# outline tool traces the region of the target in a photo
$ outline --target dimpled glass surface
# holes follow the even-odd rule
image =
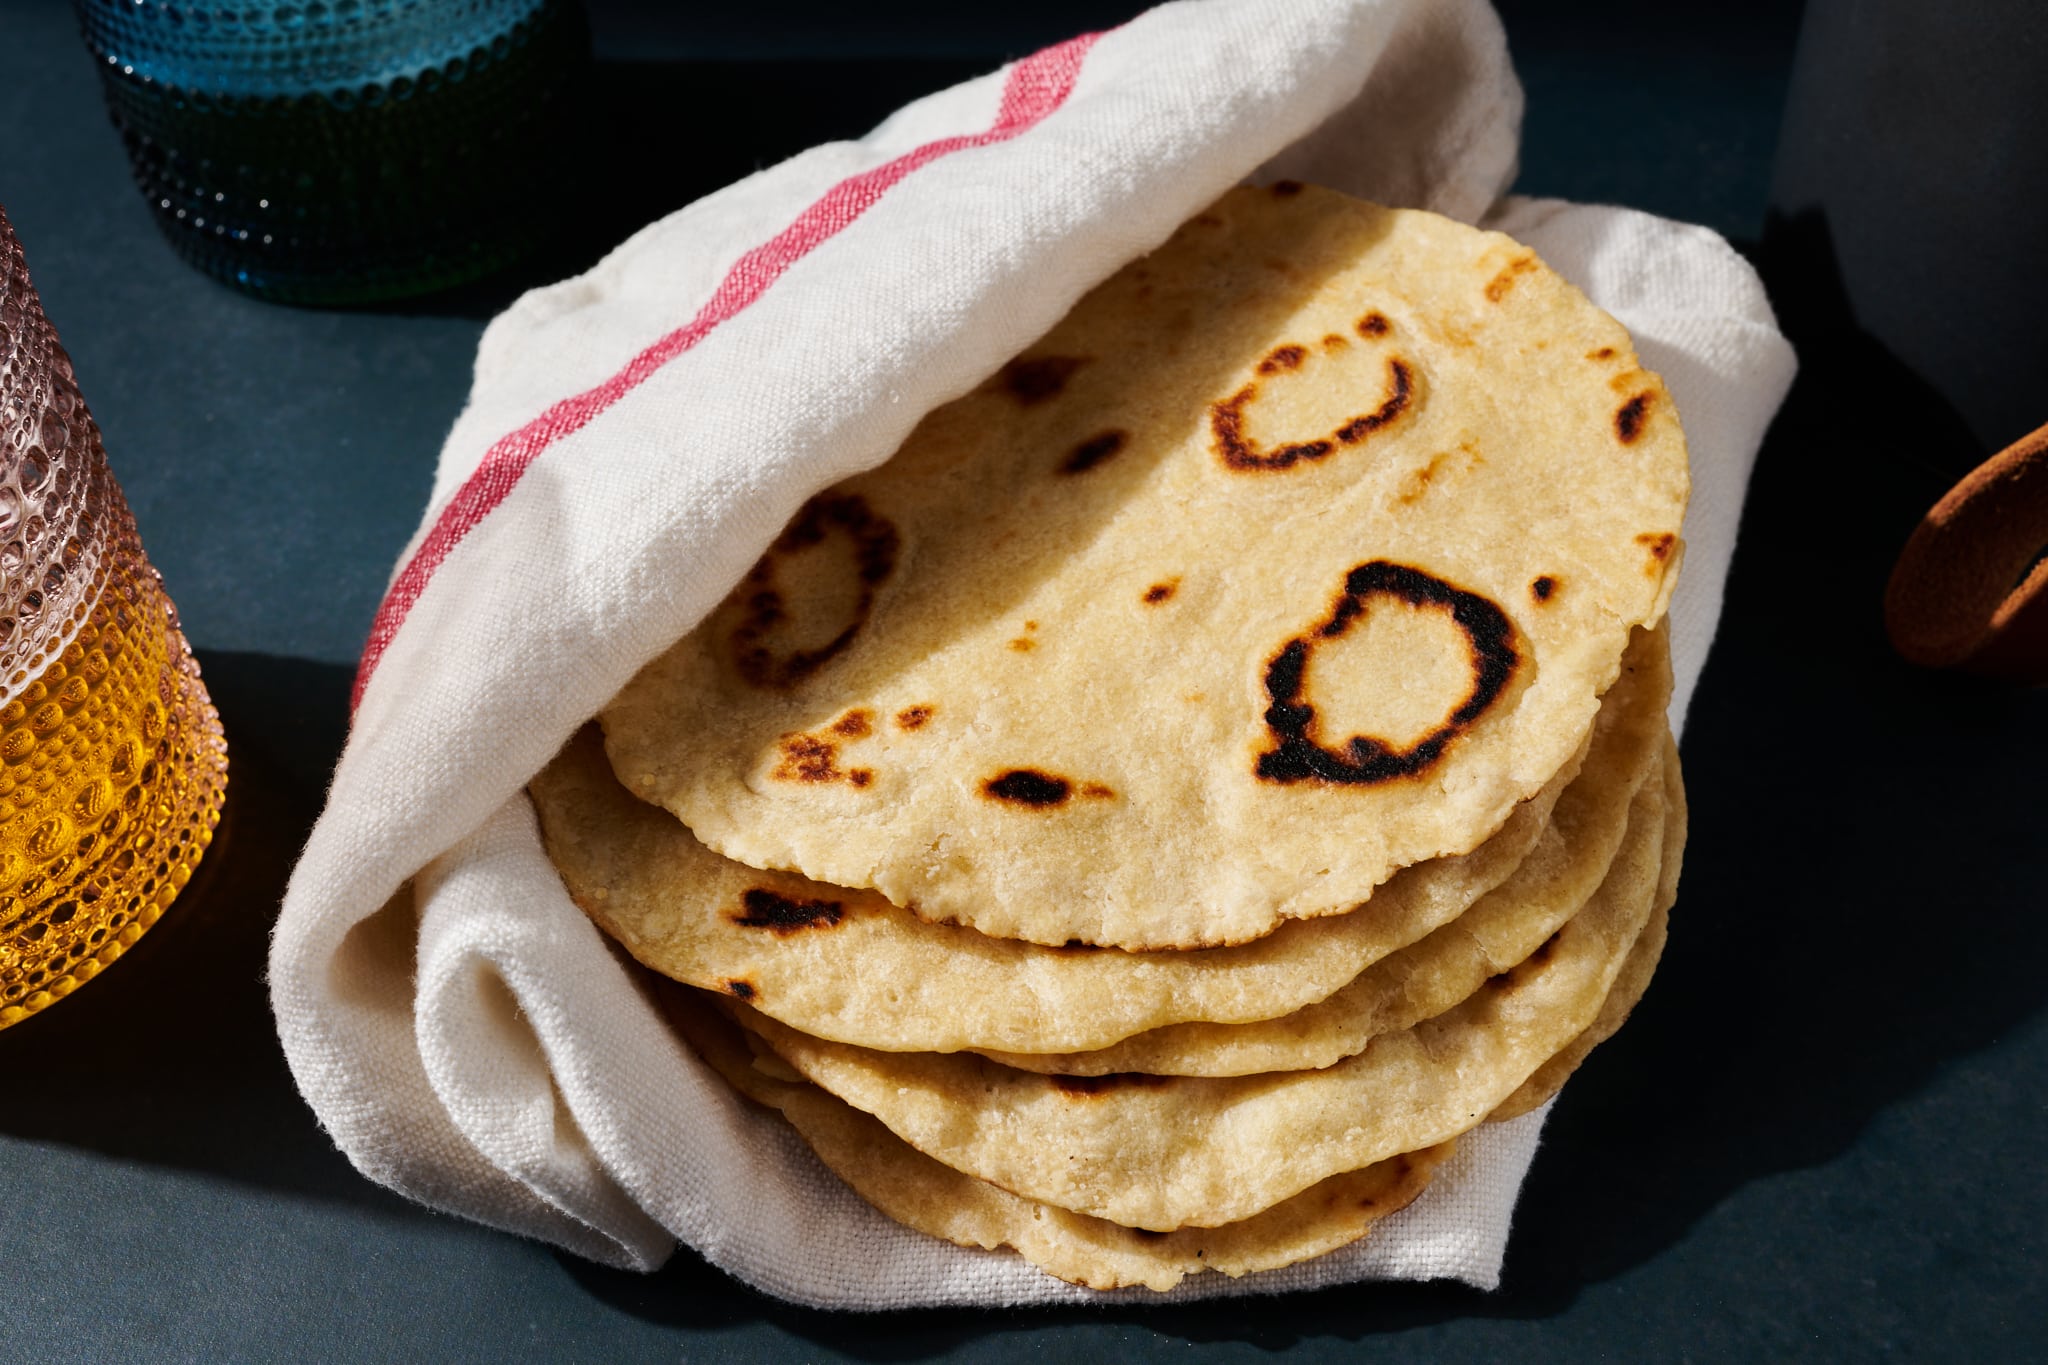
[[[80,395],[70,365],[31,285],[21,245],[0,213],[0,537],[0,712],[0,1028],[68,994],[117,958],[157,919],[187,882],[218,822],[227,775],[221,730],[159,577],[142,553],[134,522],[107,467],[101,436]]]
[[[573,140],[568,95],[587,64],[588,37],[576,0],[331,0],[327,3],[189,3],[185,0],[74,0],[87,44],[99,62],[103,90],[135,177],[163,233],[189,262],[216,278],[263,297],[293,303],[344,304],[424,292],[482,277],[542,244],[562,215],[559,183]]]

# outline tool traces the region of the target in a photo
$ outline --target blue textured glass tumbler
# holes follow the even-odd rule
[[[564,180],[573,173],[581,94],[589,68],[589,30],[576,0],[74,0],[87,43],[98,59],[108,107],[159,227],[187,262],[223,281],[269,300],[320,305],[364,303],[424,293],[479,279],[534,251],[552,236],[576,196]]]

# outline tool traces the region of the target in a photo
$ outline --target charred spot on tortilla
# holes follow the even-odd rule
[[[780,780],[816,783],[837,781],[841,775],[836,763],[838,752],[836,745],[811,734],[797,733],[784,736],[778,745],[781,759],[772,775]]]
[[[1064,804],[1072,794],[1072,785],[1067,779],[1035,769],[1010,769],[982,782],[982,790],[987,796],[1008,804],[1043,809]]]
[[[1120,452],[1129,440],[1128,433],[1120,429],[1110,429],[1081,441],[1068,454],[1060,467],[1060,473],[1071,475],[1087,472]]]
[[[873,782],[874,772],[867,768],[841,769],[838,764],[839,750],[837,743],[821,735],[797,732],[783,735],[778,742],[779,760],[769,775],[776,780],[812,784],[846,783],[856,788],[865,788]]]
[[[1654,395],[1648,391],[1636,394],[1616,412],[1614,420],[1615,431],[1620,441],[1625,444],[1633,444],[1641,435],[1647,422],[1648,414]]]
[[[894,720],[899,729],[912,732],[922,727],[930,720],[936,709],[934,705],[926,703],[913,705],[900,709],[895,715]]]
[[[742,895],[743,910],[730,916],[733,923],[743,927],[765,929],[780,937],[808,929],[836,927],[844,917],[844,907],[841,901],[820,899],[797,900],[783,895],[769,888],[748,888]]]
[[[1498,303],[1503,299],[1513,286],[1519,275],[1537,268],[1538,263],[1534,253],[1525,253],[1511,260],[1488,282],[1483,291],[1486,298],[1491,302]]]
[[[1248,383],[1236,393],[1211,405],[1210,422],[1214,450],[1227,468],[1243,472],[1276,472],[1288,470],[1300,462],[1322,460],[1341,446],[1352,446],[1391,424],[1410,408],[1415,389],[1414,373],[1407,362],[1396,356],[1388,359],[1387,395],[1378,408],[1344,421],[1330,436],[1285,444],[1272,449],[1263,449],[1245,431],[1245,410],[1259,395],[1258,383]]]
[[[876,591],[894,570],[900,551],[900,535],[892,522],[878,515],[859,494],[827,493],[810,499],[748,574],[742,612],[728,639],[734,669],[749,685],[766,690],[787,689],[809,677],[849,645],[872,612]],[[835,533],[849,539],[859,591],[846,625],[823,645],[778,653],[767,640],[774,628],[790,619],[789,607],[776,580],[779,563],[819,544]]]
[[[1307,348],[1297,344],[1286,344],[1272,350],[1257,366],[1257,372],[1262,375],[1271,375],[1298,369],[1307,356]]]
[[[1304,782],[1371,785],[1417,775],[1441,759],[1455,740],[1477,722],[1504,692],[1520,661],[1512,623],[1496,603],[1415,567],[1375,560],[1351,569],[1327,619],[1308,633],[1287,642],[1269,662],[1264,678],[1270,704],[1263,717],[1275,744],[1256,759],[1257,777],[1282,785]],[[1467,639],[1472,675],[1470,691],[1442,723],[1404,750],[1373,736],[1352,735],[1341,748],[1326,746],[1313,737],[1316,709],[1303,695],[1308,659],[1319,641],[1341,637],[1364,612],[1369,601],[1381,595],[1418,607],[1445,610]]]
[[[1074,373],[1088,362],[1089,358],[1052,355],[1020,358],[1007,364],[998,376],[1002,388],[1021,405],[1033,406],[1058,396]]]

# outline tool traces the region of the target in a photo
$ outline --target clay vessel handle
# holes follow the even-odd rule
[[[2048,426],[2043,426],[1989,459],[1965,477],[1927,513],[1906,544],[1892,572],[1885,598],[1886,627],[1895,649],[1909,661],[1931,667],[1956,667],[1982,674],[2029,682],[2048,682],[2048,514]]]

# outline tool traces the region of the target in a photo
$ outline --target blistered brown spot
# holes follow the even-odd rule
[[[1301,181],[1290,179],[1283,179],[1273,183],[1269,188],[1275,197],[1291,197],[1300,193],[1304,187]]]
[[[1501,696],[1520,661],[1511,621],[1494,602],[1413,567],[1375,560],[1351,569],[1327,621],[1289,642],[1269,661],[1264,682],[1271,702],[1263,717],[1274,739],[1275,747],[1259,756],[1255,770],[1260,779],[1285,785],[1307,781],[1357,785],[1376,784],[1418,774],[1434,764]],[[1375,596],[1387,596],[1414,606],[1446,610],[1468,639],[1473,679],[1467,695],[1441,724],[1404,751],[1377,737],[1354,735],[1338,748],[1323,744],[1315,735],[1316,708],[1302,696],[1309,656],[1319,641],[1341,637]]]
[[[1671,533],[1641,533],[1635,537],[1636,542],[1645,546],[1648,550],[1653,561],[1652,568],[1668,560],[1676,543],[1676,536]]]
[[[998,375],[999,384],[1017,401],[1024,406],[1032,406],[1055,397],[1062,391],[1073,374],[1089,361],[1087,357],[1042,356],[1021,358],[1011,361]]]
[[[755,999],[758,995],[758,988],[752,983],[744,979],[730,979],[724,983],[724,988],[727,993],[743,1001],[749,1001]]]
[[[1350,342],[1345,337],[1336,333],[1325,334],[1320,343],[1325,352],[1336,352],[1349,348]]]
[[[842,775],[836,764],[838,749],[834,743],[811,734],[799,733],[783,736],[779,744],[782,757],[772,775],[777,779],[815,783],[837,781]]]
[[[1535,269],[1537,262],[1533,254],[1525,254],[1508,262],[1484,288],[1485,298],[1492,302],[1500,302],[1512,288],[1518,276]]]
[[[1419,500],[1427,491],[1432,482],[1443,469],[1450,458],[1450,452],[1438,452],[1425,465],[1412,471],[1404,480],[1396,500],[1403,505],[1409,505]]]
[[[1532,597],[1539,603],[1546,602],[1551,598],[1557,589],[1558,583],[1554,577],[1544,575],[1532,580],[1530,587]]]
[[[822,735],[798,732],[784,735],[778,742],[780,758],[771,775],[774,779],[819,784],[845,781],[856,788],[868,786],[874,779],[873,770],[862,768],[845,771],[838,766],[838,743]]]
[[[1048,1077],[1052,1087],[1071,1096],[1093,1096],[1128,1088],[1152,1089],[1166,1086],[1174,1078],[1133,1072],[1088,1076],[1053,1075]]]
[[[1228,468],[1250,472],[1286,471],[1299,462],[1321,460],[1340,446],[1351,446],[1397,419],[1409,406],[1413,390],[1413,375],[1406,362],[1398,358],[1389,358],[1389,395],[1378,409],[1347,420],[1328,437],[1288,444],[1271,450],[1260,449],[1244,432],[1244,410],[1258,394],[1257,384],[1248,384],[1232,397],[1212,405],[1210,411],[1215,450]]]
[[[833,722],[831,729],[836,733],[851,739],[863,738],[872,733],[872,712],[864,708],[852,708],[843,714]]]
[[[1386,336],[1391,329],[1391,324],[1384,314],[1374,311],[1362,316],[1356,324],[1356,329],[1362,336],[1375,338]]]
[[[1128,432],[1113,428],[1083,440],[1070,451],[1060,466],[1060,473],[1072,475],[1086,472],[1119,453],[1129,441]]]
[[[1156,583],[1147,588],[1142,597],[1142,601],[1149,605],[1157,605],[1171,599],[1177,590],[1180,580],[1173,578]]]
[[[844,917],[843,903],[831,899],[797,900],[782,895],[768,888],[750,888],[742,894],[743,910],[730,916],[733,923],[743,927],[766,929],[780,938],[808,929],[836,927]]]
[[[1105,784],[1094,782],[1090,782],[1083,785],[1080,793],[1085,797],[1093,799],[1106,799],[1113,798],[1115,794],[1113,789]]]
[[[1603,361],[1611,359],[1616,355],[1616,349],[1610,346],[1603,346],[1588,353],[1586,359],[1594,361]]]
[[[892,573],[900,550],[900,537],[893,523],[875,513],[860,495],[826,493],[810,499],[751,571],[743,586],[745,610],[728,638],[735,669],[746,682],[760,689],[783,689],[797,684],[845,649],[868,619],[878,586]],[[836,531],[852,541],[856,573],[861,585],[850,623],[825,645],[777,655],[765,641],[770,631],[788,617],[787,607],[776,581],[776,562],[817,544]]]
[[[1020,636],[1009,641],[1008,646],[1012,651],[1021,652],[1028,652],[1036,648],[1036,642],[1029,638]]]
[[[1297,369],[1308,355],[1305,347],[1293,344],[1287,344],[1276,348],[1261,361],[1257,368],[1258,374],[1271,375]]]
[[[919,704],[900,709],[894,717],[896,725],[901,729],[908,731],[919,729],[929,721],[936,708],[929,704]]]
[[[1011,804],[1042,809],[1064,804],[1071,794],[1072,785],[1064,778],[1033,769],[1011,769],[983,782],[982,789],[987,796]]]
[[[1647,391],[1635,395],[1616,412],[1614,422],[1617,435],[1624,444],[1632,443],[1638,439],[1645,425],[1649,408],[1653,400],[1653,394]]]

